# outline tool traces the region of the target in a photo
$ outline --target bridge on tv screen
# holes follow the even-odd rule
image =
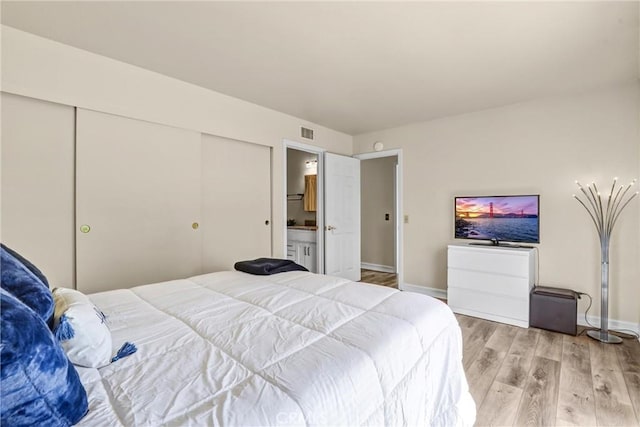
[[[502,213],[494,212],[493,203],[489,203],[489,212],[475,211],[456,211],[456,216],[459,218],[467,218],[471,219],[476,218],[535,218],[538,216],[534,214],[526,214],[522,208],[519,212]]]

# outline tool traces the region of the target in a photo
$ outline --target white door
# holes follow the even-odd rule
[[[201,207],[201,142],[199,133],[113,115],[77,109],[76,192],[76,247],[77,289],[88,293],[187,277],[201,273],[202,239],[197,225],[200,221]]]
[[[45,274],[51,286],[74,287],[74,153],[75,109],[71,107],[30,98],[3,93],[0,95],[2,104],[1,149],[1,185],[2,203],[0,216],[3,242],[32,262]]]
[[[203,224],[202,228],[203,242],[203,271],[209,272],[233,269],[234,263],[238,261],[271,256],[271,151],[270,147],[204,134],[202,140]]]
[[[359,281],[361,277],[360,270],[361,259],[360,234],[360,160],[350,157],[326,153],[324,166],[325,186],[325,274],[337,276],[355,281]]]

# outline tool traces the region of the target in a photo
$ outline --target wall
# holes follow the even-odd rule
[[[361,234],[362,262],[395,269],[395,211],[394,202],[396,156],[361,160]],[[389,214],[389,220],[385,220],[385,214]]]
[[[402,148],[404,160],[404,212],[410,219],[404,230],[404,270],[406,283],[446,290],[446,246],[453,241],[453,199],[454,195],[541,194],[540,283],[571,288],[591,294],[595,300],[590,314],[599,314],[600,276],[600,252],[595,229],[586,212],[571,196],[576,192],[575,179],[585,183],[595,181],[605,188],[617,175],[623,183],[639,177],[640,123],[640,86],[635,84],[593,91],[585,94],[544,99],[354,136],[354,152],[369,152],[375,140],[383,142],[386,148]],[[640,320],[640,299],[638,295],[640,280],[640,202],[635,200],[620,218],[612,239],[609,317],[637,325]],[[579,310],[587,308],[583,298]]]
[[[283,139],[305,142],[299,138],[300,125],[314,129],[314,144],[335,153],[351,155],[353,137],[312,123],[175,79],[2,25],[1,29],[2,71],[0,90],[6,92],[49,101],[153,122],[273,147],[272,164],[272,240],[273,256],[283,256],[284,217],[283,206]]]
[[[287,151],[287,194],[303,194],[305,189],[305,181],[306,161],[317,160],[318,155],[299,150],[289,148]],[[287,218],[295,220],[297,225],[304,225],[304,220],[316,220],[316,212],[308,212],[304,210],[303,200],[294,197],[287,201]]]

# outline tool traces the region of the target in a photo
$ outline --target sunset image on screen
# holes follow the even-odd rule
[[[512,196],[510,197],[480,197],[460,198],[456,199],[456,216],[460,218],[478,218],[501,217],[537,217],[538,213],[538,196]]]
[[[496,196],[494,197],[456,197],[455,202],[455,238],[484,239],[524,242],[539,242],[539,196]]]

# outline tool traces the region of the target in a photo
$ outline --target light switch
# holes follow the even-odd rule
[[[385,215],[385,220],[388,221],[389,221],[390,217],[390,215],[391,214],[387,213]]]
[[[404,215],[404,223],[407,224],[409,223],[409,217],[408,215]]]

